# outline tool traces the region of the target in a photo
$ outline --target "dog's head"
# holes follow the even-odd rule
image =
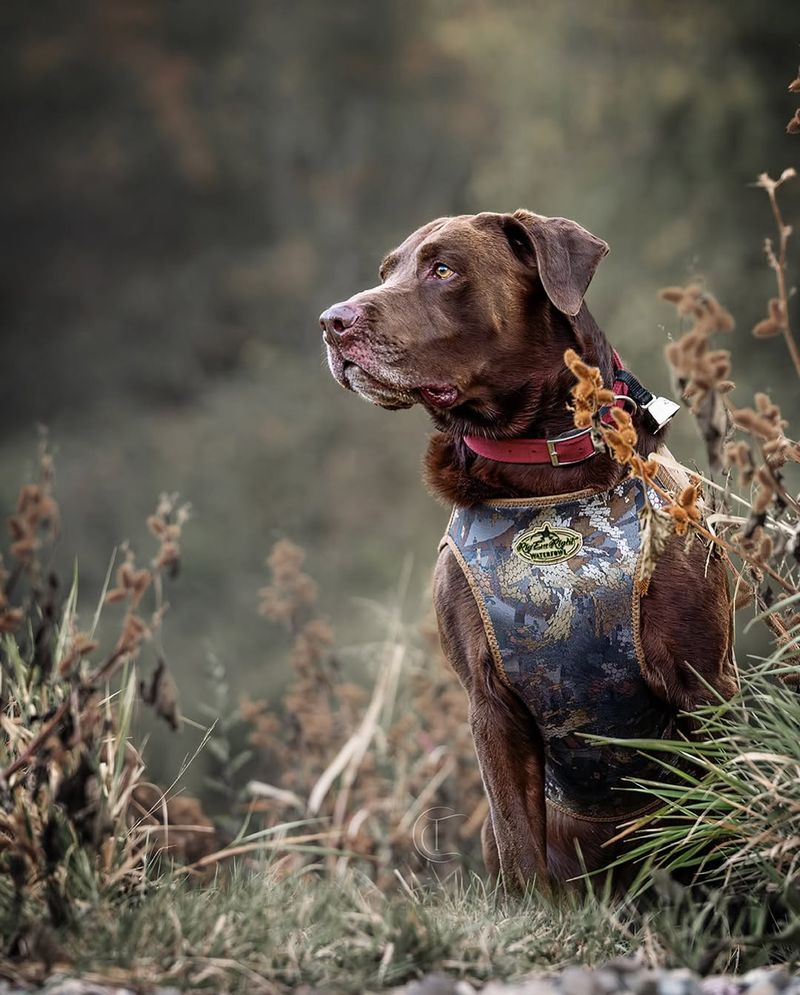
[[[531,405],[522,395],[530,392],[532,370],[552,377],[554,368],[561,369],[564,348],[577,345],[573,322],[595,270],[609,246],[573,221],[518,211],[513,214],[486,213],[438,219],[417,230],[385,258],[380,269],[381,284],[326,310],[320,317],[331,372],[337,381],[373,403],[392,409],[424,404],[438,424],[504,430],[517,393],[523,408]]]

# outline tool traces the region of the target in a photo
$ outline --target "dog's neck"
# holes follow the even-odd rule
[[[548,464],[516,464],[494,461],[475,454],[465,444],[463,427],[448,426],[431,437],[425,459],[426,480],[434,495],[448,503],[469,506],[489,499],[564,494],[586,489],[602,490],[611,488],[624,477],[626,470],[603,452],[577,465],[555,467]],[[517,408],[509,413],[513,431],[498,433],[506,437],[553,438],[575,428],[569,407],[575,379],[562,363],[554,366],[549,375],[543,376],[541,370],[532,370],[528,390],[520,392]],[[610,386],[613,381],[614,364],[612,347],[584,305],[578,316],[571,321],[576,346],[587,363],[600,369],[604,382]],[[638,450],[645,456],[657,449],[657,441],[636,416],[634,421],[639,437]]]

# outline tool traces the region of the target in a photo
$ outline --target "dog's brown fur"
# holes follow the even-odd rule
[[[584,292],[608,246],[574,222],[519,211],[512,215],[486,214],[439,219],[418,230],[384,260],[381,284],[322,314],[331,371],[340,383],[385,408],[425,405],[437,429],[425,458],[426,479],[433,492],[446,502],[467,505],[495,497],[535,496],[614,486],[623,470],[606,454],[572,467],[496,463],[474,454],[462,441],[465,434],[499,437],[552,437],[573,427],[568,405],[573,378],[563,365],[564,350],[571,347],[612,382],[613,363],[611,346],[583,303]],[[443,649],[469,696],[469,722],[491,810],[481,835],[486,868],[512,888],[566,878],[603,866],[615,855],[602,845],[617,831],[613,824],[574,819],[547,806],[544,795],[542,746],[531,714],[497,675],[474,597],[452,552],[445,546],[439,556],[434,579],[434,597]],[[724,565],[699,539],[688,545],[676,537],[661,558],[641,608],[641,636],[645,659],[644,676],[651,689],[677,711],[692,710],[710,697],[709,687],[728,697],[735,689],[730,598]],[[637,414],[640,453],[652,453],[660,442]]]

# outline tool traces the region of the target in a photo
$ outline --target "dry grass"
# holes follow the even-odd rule
[[[698,283],[662,289],[661,297],[675,306],[680,324],[677,337],[667,346],[666,355],[677,393],[690,410],[706,447],[709,466],[708,477],[657,454],[644,461],[635,451],[637,436],[629,410],[612,408],[613,425],[600,420],[601,409],[613,400],[597,369],[588,366],[570,349],[564,358],[577,380],[573,393],[575,427],[591,427],[601,445],[664,500],[662,510],[646,505],[643,516],[643,552],[636,584],[644,595],[667,538],[673,534],[706,542],[710,554],[723,557],[735,581],[737,609],[755,603],[761,619],[771,628],[778,647],[789,647],[800,618],[796,601],[800,591],[800,498],[792,493],[786,479],[786,465],[800,463],[800,444],[786,433],[789,423],[766,392],[755,393],[753,407],[734,404],[731,351],[712,347],[714,334],[732,332],[735,322],[728,311]],[[777,181],[762,173],[756,184],[767,192],[777,227],[778,251],[768,238],[765,245],[767,260],[776,276],[778,295],[767,302],[768,317],[754,327],[754,335],[761,338],[782,334],[792,363],[800,376],[800,358],[791,323],[791,293],[787,281],[787,248],[792,229],[784,220],[778,201],[779,188],[796,176],[794,169],[785,169]],[[660,464],[679,472],[689,483],[670,493],[656,479]],[[786,672],[781,679],[797,681],[796,675]]]
[[[270,554],[271,584],[262,590],[262,614],[289,627],[293,637],[290,660],[295,675],[279,711],[266,702],[243,702],[242,715],[251,726],[250,741],[265,766],[276,766],[280,773],[279,784],[250,783],[251,811],[268,826],[287,817],[323,817],[330,828],[330,843],[347,852],[329,859],[328,870],[340,874],[352,861],[384,887],[394,885],[394,869],[447,872],[454,862],[446,858],[432,863],[417,851],[428,813],[457,816],[441,822],[437,854],[452,853],[457,862],[476,857],[477,830],[487,810],[466,724],[466,701],[454,675],[443,663],[435,631],[428,625],[415,633],[402,626],[399,595],[395,610],[386,614],[386,640],[379,646],[361,648],[376,676],[371,693],[345,679],[330,649],[331,633],[325,623],[313,616],[316,594],[312,581],[302,572],[303,552],[285,539]]]
[[[88,629],[77,628],[77,583],[66,589],[46,562],[61,521],[54,495],[52,458],[44,438],[40,448],[37,478],[22,487],[16,511],[9,519],[9,567],[2,570],[0,671],[3,738],[0,742],[0,869],[12,886],[9,900],[16,917],[16,932],[10,939],[11,950],[25,949],[26,937],[38,923],[27,912],[45,905],[52,925],[71,925],[85,902],[142,885],[147,861],[157,851],[183,852],[193,835],[215,836],[197,805],[179,804],[146,782],[143,759],[130,738],[138,695],[175,729],[180,723],[176,689],[164,661],[159,635],[165,610],[163,589],[165,574],[177,574],[182,530],[189,508],[177,506],[174,498],[163,497],[148,522],[158,544],[149,566],[137,568],[132,550],[124,549],[114,589],[107,583]],[[117,602],[124,606],[117,636],[104,652],[95,637],[103,605]],[[138,687],[136,665],[146,645],[155,662],[151,678]],[[169,823],[180,822],[170,840]],[[153,602],[145,614],[148,593]]]

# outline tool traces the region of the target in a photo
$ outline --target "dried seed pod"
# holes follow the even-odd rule
[[[694,373],[693,380],[693,385],[703,391],[708,391],[713,386],[714,378],[710,371],[706,368],[697,368]]]
[[[717,328],[719,331],[728,332],[733,331],[735,324],[733,317],[728,310],[720,306],[716,314]]]
[[[755,559],[760,563],[766,563],[772,554],[773,550],[773,542],[771,538],[768,534],[764,533],[759,540],[755,555]]]
[[[730,413],[737,428],[763,439],[769,438],[773,433],[772,427],[767,420],[762,417],[755,411],[749,408],[743,408],[739,409],[735,409]]]
[[[787,424],[782,421],[780,409],[765,392],[756,392],[754,398],[756,408],[759,413],[777,427]]]
[[[702,292],[700,287],[696,285],[691,285],[686,288],[683,296],[677,304],[678,313],[684,316],[697,312],[698,302]]]
[[[773,500],[774,496],[774,488],[761,486],[757,491],[752,504],[752,510],[757,515],[761,515],[765,514]]]
[[[781,327],[785,324],[785,316],[782,302],[777,298],[771,298],[768,304],[769,317]]]
[[[154,707],[156,714],[163,718],[173,730],[177,731],[181,723],[177,686],[163,659],[159,658],[157,665],[151,677],[150,682],[140,681],[140,694],[144,702]]]
[[[147,518],[147,525],[152,534],[157,538],[161,538],[163,536],[166,529],[166,523],[158,516],[154,514]]]
[[[21,609],[15,608],[4,608],[0,613],[0,633],[11,633],[16,631],[24,619],[24,613]]]
[[[677,501],[680,506],[685,510],[689,519],[697,522],[701,520],[702,516],[697,504],[700,494],[699,482],[695,480],[683,489],[678,496]]]
[[[138,616],[129,611],[125,618],[122,631],[117,644],[117,650],[122,653],[130,654],[135,653],[138,649],[142,640],[149,636],[149,631],[144,621]]]
[[[9,550],[12,556],[21,560],[26,560],[34,553],[39,546],[38,542],[33,536],[28,536],[17,541],[11,544]]]
[[[757,338],[766,338],[773,337],[779,334],[781,330],[781,325],[771,317],[759,321],[754,327],[752,331],[753,336]]]
[[[725,467],[740,466],[741,464],[742,454],[741,449],[744,443],[730,441],[726,444],[723,451],[724,463]]]
[[[674,519],[674,527],[676,535],[685,535],[688,527],[689,516],[684,508],[678,505],[671,505],[664,509],[668,515]]]

